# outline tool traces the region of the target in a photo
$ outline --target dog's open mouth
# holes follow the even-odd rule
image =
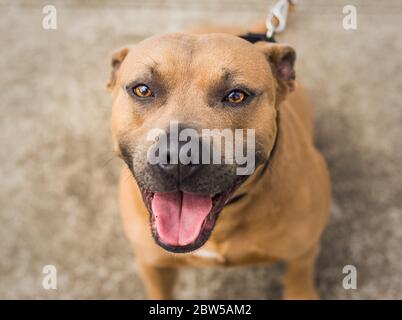
[[[151,215],[151,225],[153,236],[158,244],[166,250],[177,253],[186,253],[197,249],[203,245],[208,239],[215,224],[217,217],[232,193],[233,192],[225,192],[212,196],[179,191],[173,192],[144,192],[143,195],[145,203]]]

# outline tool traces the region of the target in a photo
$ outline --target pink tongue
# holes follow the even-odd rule
[[[158,234],[162,242],[169,245],[180,246],[187,245],[195,241],[201,231],[201,227],[212,207],[212,199],[208,196],[203,196],[198,194],[181,192],[170,192],[168,193],[155,193],[152,202],[152,209],[156,224]]]

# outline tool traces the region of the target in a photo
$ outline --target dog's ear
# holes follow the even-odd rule
[[[272,73],[276,80],[277,86],[277,101],[278,103],[284,99],[288,93],[293,91],[295,87],[295,73],[294,66],[296,58],[296,52],[291,46],[284,44],[269,43],[263,42],[259,42],[255,44],[262,50],[266,57],[271,67]]]
[[[111,91],[114,87],[116,82],[117,74],[118,71],[123,61],[127,55],[129,51],[129,47],[124,47],[113,53],[111,59],[111,65],[112,69],[111,73],[110,78],[106,86],[109,91]]]

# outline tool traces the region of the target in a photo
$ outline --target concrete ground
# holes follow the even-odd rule
[[[0,1],[0,46],[2,50],[0,64],[0,134],[1,138],[0,165],[0,298],[111,299],[140,299],[146,296],[137,274],[130,246],[123,234],[116,201],[116,184],[120,161],[113,158],[109,127],[111,100],[104,87],[109,71],[110,52],[117,47],[138,41],[155,33],[178,31],[187,26],[205,23],[247,25],[263,18],[267,3],[263,0],[149,1],[51,1],[58,10],[58,30],[47,31],[42,28],[42,7],[50,1],[4,1]],[[294,45],[298,53],[297,71],[310,91],[316,108],[317,143],[328,160],[332,176],[334,200],[331,220],[323,238],[322,251],[317,264],[317,284],[322,297],[328,299],[367,299],[402,298],[402,147],[402,76],[402,4],[398,1],[311,1],[305,0],[290,18],[288,29],[279,39]],[[269,268],[199,269],[182,270],[176,292],[179,298],[279,298],[281,291],[279,278],[284,266],[277,265]],[[353,3],[357,7],[358,25],[356,32],[342,29],[342,6]],[[42,268],[46,265],[56,265],[58,272],[58,289],[47,291],[42,288]],[[355,265],[358,273],[357,290],[345,290],[342,286],[344,265]]]

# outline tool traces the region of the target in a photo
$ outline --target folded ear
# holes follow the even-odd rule
[[[112,54],[111,61],[111,65],[112,69],[111,73],[110,78],[106,86],[109,91],[111,91],[114,87],[116,82],[117,74],[118,71],[121,65],[121,64],[127,55],[129,51],[129,48],[125,47],[121,49],[120,49]]]
[[[295,86],[295,73],[294,66],[296,58],[296,52],[291,46],[284,44],[267,43],[263,42],[259,42],[255,44],[263,51],[266,56],[271,68],[274,77],[275,77],[277,84],[277,101],[279,102],[283,100],[289,92],[293,91]]]

